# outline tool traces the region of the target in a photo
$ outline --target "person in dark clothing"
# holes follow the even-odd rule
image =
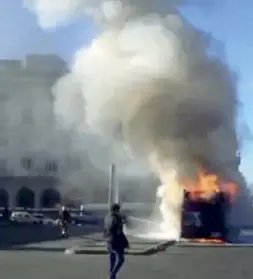
[[[120,206],[117,204],[112,204],[109,214],[105,217],[104,236],[106,240],[109,254],[110,266],[110,271],[109,269],[110,274],[109,279],[116,279],[116,275],[124,264],[124,257],[125,249],[129,248],[129,244],[127,239],[123,231],[123,220],[120,211]]]
[[[61,233],[62,237],[64,237],[68,236],[68,225],[71,221],[71,216],[67,209],[63,206],[60,211],[59,217],[60,221]]]

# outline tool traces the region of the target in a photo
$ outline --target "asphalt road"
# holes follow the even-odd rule
[[[159,279],[167,278],[174,279],[236,279],[253,278],[253,248],[199,248],[171,247],[166,252],[150,256],[128,256],[119,278],[126,279],[132,279],[136,278],[141,279]],[[0,251],[0,266],[1,278],[16,279],[81,279],[95,278],[93,279],[107,278],[107,257],[101,256],[66,255],[61,252],[13,251]]]

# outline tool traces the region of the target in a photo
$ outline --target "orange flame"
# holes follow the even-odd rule
[[[224,244],[225,242],[224,240],[218,239],[210,239],[201,238],[197,239],[191,239],[191,242],[203,243],[212,244]]]
[[[202,170],[200,170],[198,176],[196,180],[189,179],[184,182],[185,189],[190,193],[190,197],[194,199],[211,199],[216,193],[223,192],[227,194],[231,201],[233,199],[237,191],[237,186],[236,184],[232,182],[228,182],[226,183],[221,181],[221,179],[215,174],[209,174]]]

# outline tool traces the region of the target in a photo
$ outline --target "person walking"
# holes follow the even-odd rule
[[[71,221],[71,216],[69,212],[66,208],[65,206],[62,206],[60,210],[59,215],[61,231],[61,236],[64,237],[68,237],[68,226]]]
[[[116,279],[117,274],[123,265],[125,260],[124,253],[125,255],[125,249],[129,249],[129,244],[128,240],[123,231],[123,220],[122,216],[120,212],[120,205],[115,203],[111,206],[110,211],[105,218],[104,233],[105,240],[106,239],[109,256],[109,261],[110,265],[109,270],[109,279]]]

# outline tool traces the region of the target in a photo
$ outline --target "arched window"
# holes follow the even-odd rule
[[[35,206],[35,195],[34,191],[26,187],[22,187],[18,192],[16,197],[16,201],[17,207],[32,208]]]
[[[9,195],[7,191],[8,190],[3,189],[5,188],[0,188],[0,207],[8,207],[9,205]]]
[[[41,195],[40,202],[41,207],[46,208],[52,208],[56,206],[56,205],[60,203],[61,199],[60,194],[57,190],[52,188],[47,188],[49,189],[44,190]]]

